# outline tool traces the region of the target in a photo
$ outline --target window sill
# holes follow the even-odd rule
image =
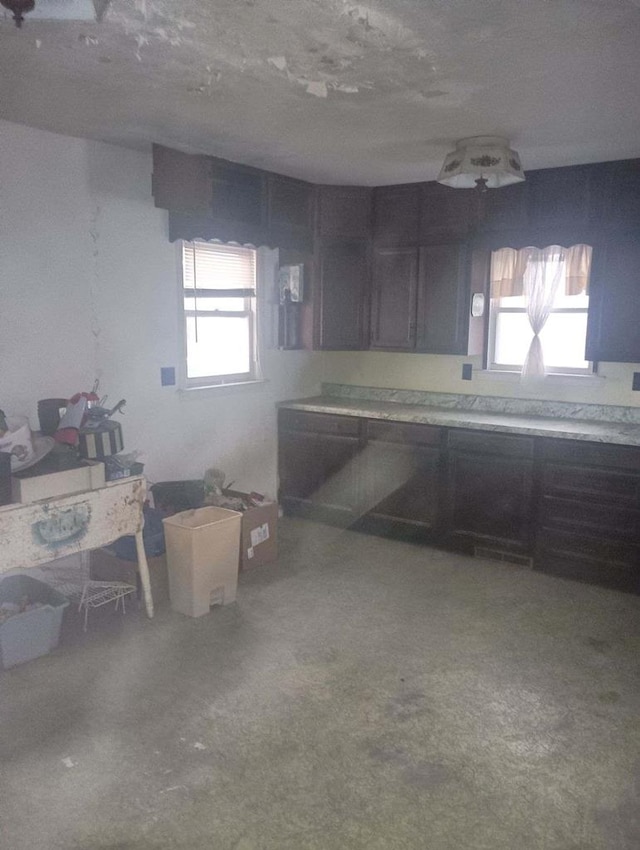
[[[237,390],[244,387],[254,387],[261,386],[269,382],[267,379],[256,379],[252,380],[205,385],[195,386],[183,386],[178,388],[179,392],[187,394],[198,393],[202,391],[216,391],[228,389],[231,390]]]
[[[541,378],[535,378],[527,379],[526,383],[530,385],[535,384],[560,384],[564,386],[585,386],[585,384],[604,383],[606,379],[604,376],[593,374],[572,374],[550,373]],[[474,379],[491,382],[518,383],[522,383],[522,378],[520,373],[511,371],[489,370],[474,370],[472,374]]]

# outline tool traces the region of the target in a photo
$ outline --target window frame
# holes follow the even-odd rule
[[[185,287],[184,246],[211,244],[206,240],[196,240],[177,240],[178,288],[178,306],[181,360],[179,373],[180,377],[180,387],[187,390],[213,388],[256,383],[260,381],[258,351],[258,319],[257,315],[259,266],[257,249],[252,246],[231,242],[225,243],[214,241],[217,247],[241,248],[254,252],[255,283],[252,295],[246,295],[247,290],[195,288],[196,303],[202,298],[207,300],[237,298],[243,300],[243,309],[235,311],[208,309],[197,309],[193,310],[185,308],[185,299],[189,297],[193,298],[194,287]],[[249,318],[249,354],[250,370],[245,372],[193,377],[188,376],[188,343],[187,320],[196,316],[213,316],[221,318]]]
[[[489,250],[489,260],[488,265],[489,279],[487,283],[488,299],[487,336],[486,341],[485,368],[492,373],[506,373],[521,374],[524,364],[511,364],[497,363],[495,359],[497,328],[498,315],[503,313],[527,315],[526,307],[500,307],[499,303],[501,299],[491,298],[491,273],[492,253],[500,248],[492,246]],[[586,360],[587,366],[583,368],[564,366],[550,366],[545,363],[545,373],[552,375],[580,376],[585,377],[597,374],[597,362]],[[589,296],[589,303],[583,307],[559,307],[551,309],[550,314],[585,314],[588,323],[591,300]],[[588,330],[588,324],[585,334],[585,347]],[[502,247],[512,247],[507,245]]]

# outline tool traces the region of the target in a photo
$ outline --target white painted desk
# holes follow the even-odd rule
[[[0,574],[11,570],[35,567],[55,559],[107,545],[125,535],[134,535],[140,575],[147,615],[153,618],[153,606],[146,555],[144,549],[142,531],[144,523],[143,507],[146,493],[145,479],[141,475],[111,482],[102,488],[25,504],[15,503],[0,507]]]

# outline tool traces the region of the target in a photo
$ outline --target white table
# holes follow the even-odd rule
[[[153,603],[142,533],[144,522],[143,508],[146,494],[146,481],[141,475],[111,482],[99,489],[46,499],[28,504],[15,503],[0,507],[0,574],[11,570],[35,567],[55,559],[107,545],[125,535],[134,535],[140,575],[147,615],[153,617]]]

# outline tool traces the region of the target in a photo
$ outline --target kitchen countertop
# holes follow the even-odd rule
[[[375,419],[507,433],[635,446],[640,446],[640,424],[610,421],[560,418],[507,413],[476,411],[416,404],[406,404],[395,402],[318,396],[311,398],[282,402],[278,406],[284,409],[352,416]]]

